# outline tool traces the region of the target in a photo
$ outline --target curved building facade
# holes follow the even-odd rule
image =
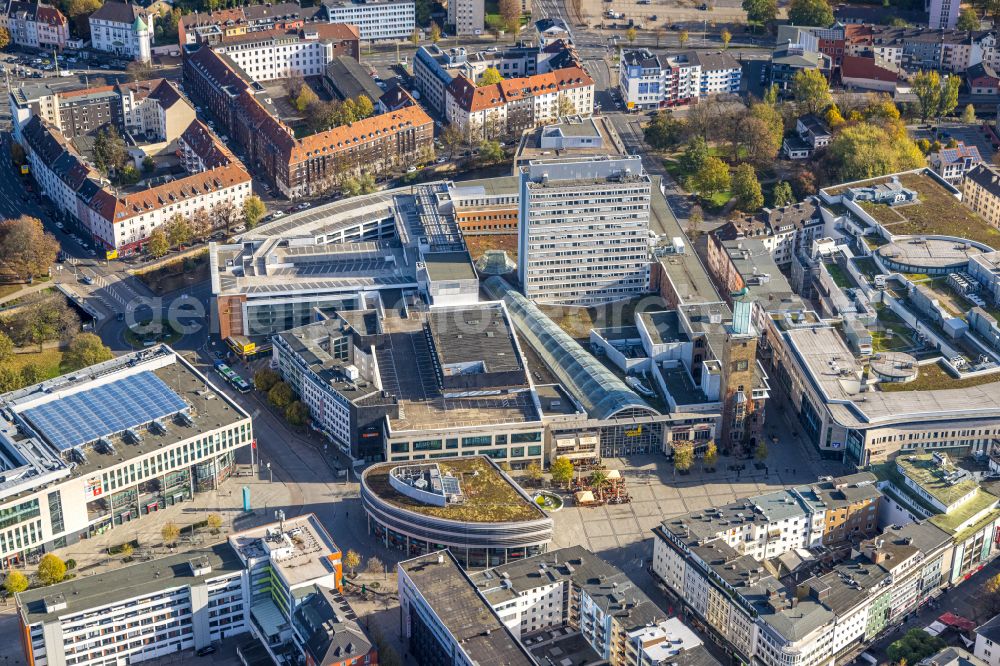
[[[486,456],[442,458],[429,465],[425,463],[391,463],[372,466],[361,475],[360,493],[368,524],[368,531],[388,547],[403,551],[410,557],[448,548],[465,569],[477,569],[495,566],[545,552],[552,538],[553,520]],[[441,476],[456,481],[462,488],[462,497],[449,499],[445,506],[423,502],[399,492],[390,481],[390,473],[406,467],[432,467],[439,467]]]

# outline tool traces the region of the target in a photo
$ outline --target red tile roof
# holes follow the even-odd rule
[[[432,120],[421,107],[415,105],[387,113],[373,116],[350,124],[344,125],[300,139],[290,155],[290,163],[303,162],[318,153],[334,153],[351,145],[362,144],[409,127],[417,127],[432,124]]]
[[[563,90],[593,85],[593,80],[586,71],[579,67],[569,67],[550,72],[531,76],[506,79],[496,84],[478,87],[469,79],[463,75],[457,76],[449,85],[449,92],[463,109],[472,112],[501,107],[507,103],[530,97],[557,92]]]
[[[862,57],[845,55],[842,60],[841,69],[841,76],[849,78],[859,78],[887,82],[897,82],[900,78],[899,74],[895,71],[878,65],[874,59]]]

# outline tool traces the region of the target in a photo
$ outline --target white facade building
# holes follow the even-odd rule
[[[167,347],[162,346],[110,360],[80,372],[46,381],[44,391],[35,386],[0,395],[5,417],[0,422],[0,449],[7,480],[0,484],[0,562],[4,567],[25,562],[27,557],[71,544],[83,537],[124,524],[165,507],[190,499],[193,493],[212,489],[233,470],[235,449],[249,445],[253,438],[250,416],[209,383],[205,377]],[[80,399],[93,405],[90,419],[67,430],[55,427],[48,415],[52,410],[74,411]],[[156,404],[170,406],[145,411],[123,395],[146,393]],[[117,411],[127,414],[130,434],[121,435],[123,428],[107,429],[108,417]]]
[[[647,292],[649,287],[649,227],[652,184],[638,157],[614,159],[602,157],[530,162],[520,168],[520,188],[518,272],[526,297],[539,302],[584,305],[611,302]]]
[[[952,29],[956,26],[960,10],[961,2],[958,0],[925,0],[925,8],[928,13],[929,27],[932,29]]]
[[[110,52],[144,62],[149,62],[151,58],[151,48],[153,43],[154,17],[140,6],[131,3],[112,0],[107,2],[89,17],[89,23],[92,46],[95,50]]]
[[[335,54],[335,47],[331,41],[321,39],[316,31],[307,27],[300,33],[279,35],[267,34],[256,36],[251,33],[243,38],[230,40],[213,48],[217,52],[225,54],[256,81],[269,81],[299,77],[322,76]]]
[[[455,32],[457,36],[470,35],[479,35],[483,33],[485,17],[484,0],[451,0],[448,4],[448,23],[454,26]]]
[[[646,110],[688,104],[713,95],[739,93],[742,75],[740,63],[727,53],[721,52],[704,53],[696,52],[685,53],[669,56],[658,56],[646,49],[623,52],[618,85],[620,93],[629,110]]]
[[[329,22],[350,24],[358,27],[361,40],[409,39],[415,28],[415,3],[411,0],[372,0],[364,1],[342,0],[332,0],[324,4],[325,9]]]

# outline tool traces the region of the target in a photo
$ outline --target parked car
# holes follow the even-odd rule
[[[244,225],[240,225],[234,228],[231,230],[235,233],[241,233],[246,231],[246,226]]]
[[[81,279],[82,282],[87,285],[93,285],[94,281],[92,277],[88,275],[83,275]]]
[[[197,656],[201,657],[206,656],[212,654],[216,652],[216,647],[213,645],[208,645],[197,650]]]

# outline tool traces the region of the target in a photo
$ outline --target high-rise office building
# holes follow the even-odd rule
[[[652,180],[644,171],[639,157],[616,158],[603,156],[568,159],[531,161],[519,168],[520,188],[518,271],[524,294],[539,303],[585,305],[606,303],[645,293],[649,290],[649,224]]]

